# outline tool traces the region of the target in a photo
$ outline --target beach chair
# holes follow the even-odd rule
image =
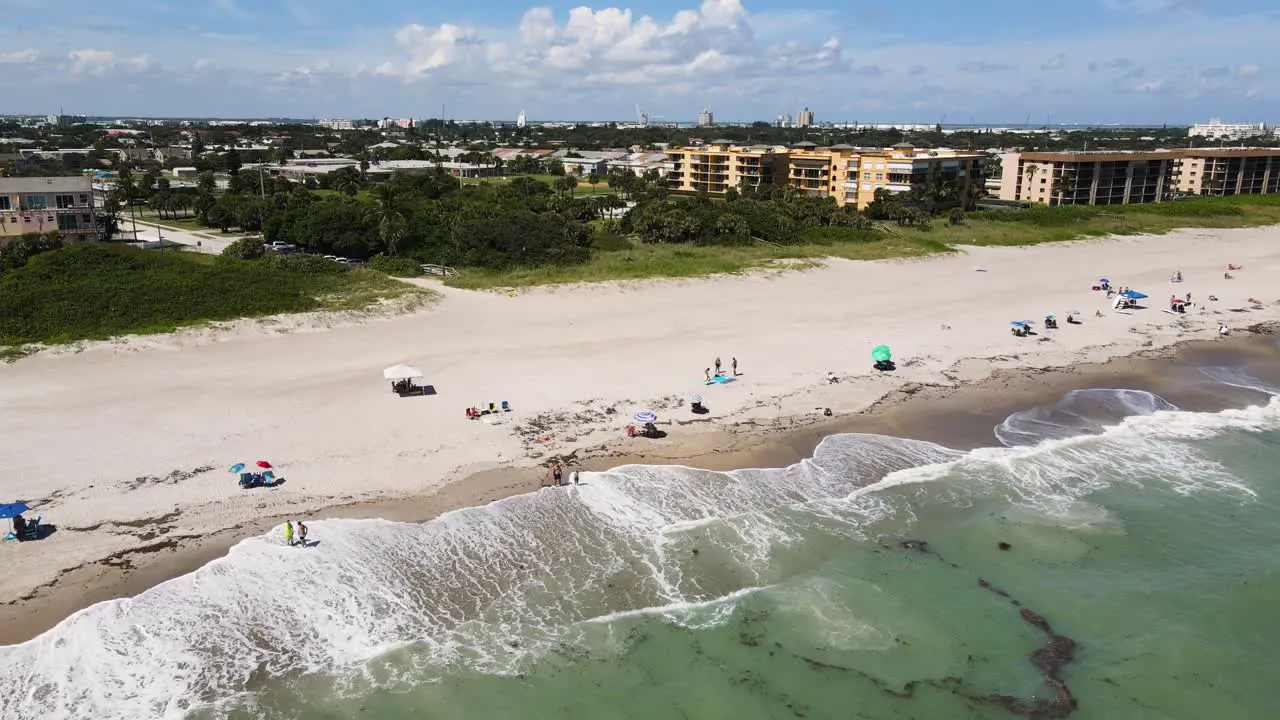
[[[42,516],[38,516],[33,520],[28,522],[24,532],[17,538],[22,541],[35,540],[40,538]]]
[[[496,404],[491,402],[488,406],[488,414],[497,414],[497,409]]]
[[[511,409],[508,401],[504,400],[505,401],[501,401],[501,410],[504,412],[509,412]]]

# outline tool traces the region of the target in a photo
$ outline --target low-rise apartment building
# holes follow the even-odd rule
[[[791,148],[762,146],[736,146],[728,141],[715,141],[706,146],[670,149],[666,152],[673,166],[668,177],[670,189],[675,192],[723,195],[732,187],[788,184],[809,197],[832,197],[841,206],[851,204],[861,210],[872,202],[878,188],[900,193],[938,181],[948,184],[960,198],[968,193],[970,184],[983,182],[984,153],[943,149],[919,149],[905,143],[891,148],[858,148],[848,145],[819,147],[811,143],[799,143]]]
[[[1002,174],[999,199],[1057,205],[1077,204],[1107,205],[1158,202],[1180,194],[1205,195],[1230,195],[1280,192],[1280,150],[1264,148],[1196,149],[1137,152],[1098,151],[1092,152],[1043,152],[1007,153],[1001,156]]]
[[[1227,141],[1237,141],[1252,137],[1258,137],[1266,135],[1269,131],[1265,123],[1224,123],[1221,119],[1215,118],[1206,123],[1196,124],[1189,128],[1188,135],[1192,137],[1204,137],[1212,140]]]
[[[702,193],[722,196],[731,188],[746,186],[754,188],[785,183],[787,178],[787,150],[760,145],[747,147],[737,146],[727,140],[716,140],[706,146],[667,149],[666,154],[672,166],[667,175],[668,186],[673,192]]]
[[[1275,193],[1280,192],[1280,149],[1256,148],[1233,148],[1229,149],[1194,149],[1178,151],[1179,159],[1173,175],[1174,184],[1179,192],[1196,195],[1225,196],[1229,195]]]
[[[85,176],[67,177],[42,177],[0,178],[0,242],[12,240],[24,234],[57,231],[64,240],[97,240],[100,232],[97,222],[91,178]]]
[[[999,199],[1058,205],[1076,204],[1095,205],[1110,205],[1157,202],[1174,191],[1172,176],[1176,157],[1169,151],[1147,152],[1042,152],[1008,153],[1001,156],[1002,170]]]

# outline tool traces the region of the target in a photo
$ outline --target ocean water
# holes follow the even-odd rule
[[[1260,719],[1280,717],[1275,651],[1280,645],[1280,405],[1276,389],[1233,368],[1204,368],[1203,380],[1248,392],[1249,406],[1212,413],[1185,411],[1149,392],[1087,389],[1013,414],[993,429],[991,446],[967,451],[882,435],[837,435],[826,438],[810,459],[787,468],[713,472],[675,467],[629,466],[584,475],[582,486],[548,489],[418,524],[332,519],[311,524],[312,548],[286,548],[277,534],[241,541],[227,556],[132,598],[94,605],[26,644],[0,648],[0,717],[7,719],[272,718],[735,718],[1169,718]]]

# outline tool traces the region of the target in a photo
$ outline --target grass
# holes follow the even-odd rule
[[[1111,235],[1163,234],[1179,228],[1240,228],[1280,223],[1280,195],[1250,195],[1233,197],[1195,198],[1165,203],[1119,206],[1100,206],[1036,207],[1023,211],[1001,211],[970,214],[962,226],[946,226],[945,221],[937,223],[928,236],[951,245],[1012,246],[1067,241]]]
[[[835,257],[856,260],[919,257],[950,250],[945,245],[921,234],[916,237],[887,236],[884,240],[836,244],[779,246],[761,244],[750,246],[649,245],[636,243],[632,249],[597,251],[587,263],[580,265],[517,269],[505,272],[465,269],[445,282],[452,287],[478,289],[657,278],[686,278],[770,268],[797,269],[816,266],[822,259]]]
[[[558,176],[546,174],[533,174],[521,176],[516,175],[491,178],[484,178],[462,179],[463,184],[505,183],[516,177],[526,177],[543,182],[553,187]],[[578,177],[578,185],[573,189],[574,196],[584,196],[610,194],[619,194],[616,189],[608,187],[603,177],[600,183],[595,186],[590,185],[584,177]]]
[[[16,359],[30,342],[50,344],[107,339],[118,335],[162,333],[204,322],[303,311],[364,309],[376,303],[396,299],[412,303],[429,301],[432,293],[371,270],[348,268],[316,259],[300,262],[282,258],[270,261],[239,261],[192,253],[160,253],[121,246],[83,244],[45,253],[32,258],[25,267],[0,275],[0,359]]]
[[[1280,224],[1280,195],[1250,195],[1220,198],[1195,198],[1158,204],[1096,207],[1036,207],[1022,211],[969,213],[963,226],[947,226],[945,216],[938,218],[931,230],[890,227],[882,240],[784,246],[759,245],[744,247],[649,245],[614,236],[600,244],[591,261],[577,266],[535,268],[498,272],[475,269],[459,269],[459,275],[446,281],[450,286],[476,289],[655,278],[686,278],[767,268],[800,268],[816,266],[829,257],[864,260],[913,257],[951,251],[956,245],[1019,246],[1111,235],[1160,234],[1184,227],[1233,228]]]
[[[175,219],[169,218],[163,218],[153,215],[140,215],[137,220],[151,224],[158,225],[165,228],[190,231],[200,233],[211,233],[220,234],[220,230],[216,228],[210,228],[202,224],[195,217],[188,217]],[[131,230],[130,222],[127,215],[120,225],[121,233],[127,229]]]

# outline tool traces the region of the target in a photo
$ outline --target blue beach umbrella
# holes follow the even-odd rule
[[[642,424],[646,424],[656,422],[658,416],[653,411],[645,410],[636,413],[633,417],[635,421]]]
[[[1133,300],[1147,299],[1149,297],[1147,295],[1133,290],[1127,290],[1119,295],[1123,297]]]
[[[237,474],[243,471],[246,467],[244,463],[237,463],[229,468],[228,472],[233,474]]]
[[[0,519],[10,519],[30,510],[29,506],[23,502],[17,502],[0,505]]]
[[[1109,279],[1105,278],[1100,278],[1098,283],[1104,284],[1108,284],[1110,283]]]

